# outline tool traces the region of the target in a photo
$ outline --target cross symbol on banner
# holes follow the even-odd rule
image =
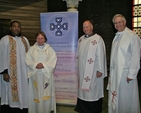
[[[93,61],[91,57],[90,59],[88,59],[89,64],[93,63]]]
[[[117,95],[115,91],[112,92],[113,98],[112,96],[112,101],[114,104],[114,97]]]
[[[90,42],[94,45],[97,44],[96,40],[94,40]]]
[[[62,17],[57,17],[55,18],[56,24],[54,23],[50,23],[50,30],[53,31],[56,29],[55,35],[58,36],[62,36],[62,30],[68,30],[68,23],[62,23]]]
[[[90,81],[90,78],[87,76],[88,77],[84,78],[86,82]]]

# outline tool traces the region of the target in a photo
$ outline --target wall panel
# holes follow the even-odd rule
[[[11,19],[11,21],[16,20],[17,20],[21,23],[22,27],[22,35],[26,36],[29,40],[31,45],[33,45],[35,42],[35,37],[36,33],[40,30],[40,13],[45,12],[47,12],[47,0],[23,0],[25,1],[17,0],[0,0],[0,18],[3,19]]]

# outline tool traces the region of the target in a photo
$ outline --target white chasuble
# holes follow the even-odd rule
[[[104,96],[103,93],[103,78],[107,76],[107,69],[106,58],[105,45],[103,39],[98,35],[96,34],[94,35],[87,38],[86,39],[84,35],[81,37],[80,38],[78,44],[77,56],[78,76],[79,83],[78,84],[79,88],[78,89],[78,98],[79,98],[86,101],[96,101]],[[102,73],[102,76],[99,78],[98,79],[96,75],[97,71]]]
[[[108,104],[109,108],[108,112],[111,113],[140,113],[139,102],[138,91],[137,78],[136,78],[138,71],[140,67],[140,56],[141,42],[139,37],[129,29],[127,28],[122,32],[117,32],[112,44],[111,54],[110,65],[110,71],[109,82],[107,88],[109,91],[109,95]],[[129,84],[127,81],[127,77],[134,80],[129,81]],[[117,37],[118,33],[121,36]],[[117,47],[116,45],[117,43]]]
[[[36,43],[31,47],[26,55],[26,62],[28,66],[28,70],[29,86],[29,113],[50,113],[53,109],[54,111],[54,113],[56,113],[56,105],[54,89],[54,74],[53,76],[54,68],[55,68],[57,59],[55,51],[51,48],[49,44],[44,44],[44,46],[45,47],[41,48]],[[45,68],[39,69],[37,69],[36,66],[38,63],[42,63],[44,67]]]

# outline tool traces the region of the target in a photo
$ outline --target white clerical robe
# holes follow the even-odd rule
[[[50,45],[45,43],[43,47],[44,48],[40,48],[36,42],[29,50],[27,54],[26,55],[26,62],[28,66],[28,70],[29,86],[29,113],[50,113],[53,109],[54,111],[54,113],[56,113],[56,104],[54,84],[54,74],[53,76],[54,68],[55,68],[57,59],[55,51],[52,49]],[[44,67],[43,69],[37,69],[36,66],[38,63],[42,63]]]
[[[11,37],[14,41],[16,44],[16,55],[17,59],[16,60],[17,62],[16,67],[17,77],[17,81],[18,101],[13,101],[12,98],[13,98],[12,96],[11,83],[11,79],[10,82],[5,82],[3,79],[3,75],[0,76],[0,87],[1,105],[10,105],[8,106],[22,109],[24,108],[28,108],[28,86],[27,71],[27,67],[25,62],[25,58],[26,52],[25,47],[22,41],[21,37],[12,37],[11,35]],[[6,69],[8,69],[8,75],[10,72],[10,51],[9,36],[7,35],[2,38],[0,42],[0,72],[2,72]],[[27,44],[27,45],[29,49],[29,44],[28,40],[24,37],[23,37],[25,40]]]
[[[78,91],[78,98],[82,99],[80,100],[91,101],[96,101],[103,97],[104,97],[103,90],[103,86],[104,86],[103,82],[103,78],[107,76],[107,69],[106,58],[105,45],[103,40],[99,35],[95,34],[95,35],[88,37],[90,38],[85,38],[85,36],[80,37],[78,45],[78,50],[77,54],[78,62],[77,67],[78,65],[78,81],[79,79],[78,86],[79,86]],[[87,83],[90,79],[89,90],[88,88],[87,90],[88,86],[85,87],[87,91],[86,92],[84,88],[83,90],[84,85],[83,84],[85,79]],[[96,73],[97,71],[103,74],[102,75],[100,78],[97,78]],[[91,64],[94,63],[92,67],[87,68],[86,66],[88,66],[87,63],[88,61],[90,65]],[[88,74],[88,76],[86,75],[84,74]],[[90,59],[89,57],[90,55]]]
[[[109,109],[108,113],[140,113],[139,97],[138,92],[137,75],[140,68],[140,66],[141,42],[139,37],[129,29],[127,28],[125,28],[125,30],[121,32],[117,32],[112,44],[111,56],[110,65],[110,72],[109,81],[107,89],[109,90],[109,96],[108,103]],[[127,77],[134,80],[129,81],[129,84],[127,81]]]

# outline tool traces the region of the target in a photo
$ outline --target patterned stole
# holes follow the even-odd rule
[[[10,56],[9,55],[10,59],[10,71],[11,85],[12,100],[13,101],[18,102],[19,101],[18,90],[17,75],[17,61],[16,46],[16,42],[10,35],[9,37],[9,46],[10,44],[9,48]],[[26,52],[27,52],[28,48],[26,40],[22,37],[22,41],[25,47]]]
[[[21,36],[23,44],[24,44],[26,52],[28,51],[28,45],[24,37],[22,36]]]

